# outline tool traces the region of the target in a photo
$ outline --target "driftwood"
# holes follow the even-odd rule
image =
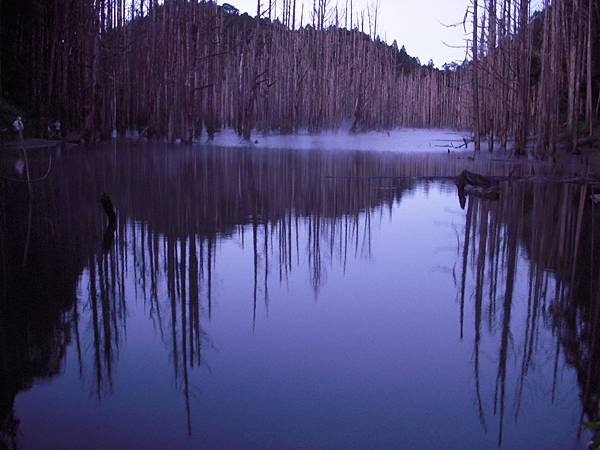
[[[488,189],[494,185],[498,183],[490,177],[484,176],[465,170],[463,170],[460,175],[456,179],[456,183],[459,189],[464,189],[467,185]]]
[[[464,138],[459,139],[433,139],[432,142],[446,142],[446,145],[434,145],[434,147],[447,148],[449,152],[451,149],[462,149],[462,148],[466,149],[470,143],[474,143],[474,139]],[[462,142],[462,145],[454,145],[455,142]]]
[[[104,254],[109,253],[113,247],[114,242],[114,238],[116,227],[115,222],[109,222],[106,228],[103,236],[102,245],[102,250]]]
[[[498,200],[500,196],[499,187],[499,181],[495,180],[490,177],[484,176],[465,170],[463,170],[460,175],[456,178],[455,182],[457,186],[460,205],[464,209],[466,202],[466,196],[469,195],[479,197],[488,200]]]

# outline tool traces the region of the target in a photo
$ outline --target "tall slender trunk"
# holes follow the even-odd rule
[[[475,150],[480,152],[481,146],[480,108],[479,101],[479,69],[478,46],[478,0],[474,0],[473,7],[473,23],[472,46],[473,60],[472,79],[473,101],[474,138],[475,140]]]

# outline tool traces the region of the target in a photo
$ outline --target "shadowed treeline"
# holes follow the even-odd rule
[[[247,326],[257,327],[257,305],[269,303],[269,286],[284,284],[294,271],[306,271],[315,297],[326,282],[328,271],[372,256],[371,237],[382,217],[390,213],[409,191],[438,189],[440,185],[385,177],[456,175],[465,168],[481,173],[501,175],[528,175],[532,169],[528,164],[470,160],[458,157],[345,152],[237,150],[212,148],[203,150],[179,148],[166,153],[162,147],[118,145],[87,149],[86,154],[68,152],[59,159],[50,177],[35,187],[31,208],[26,199],[26,187],[4,181],[0,184],[2,281],[0,360],[2,367],[0,423],[5,445],[16,439],[18,421],[13,412],[14,397],[39,379],[60,374],[67,345],[74,349],[81,381],[99,401],[117,389],[113,378],[128,331],[128,308],[140,302],[167,352],[186,415],[188,432],[192,433],[190,372],[207,364],[206,352],[214,346],[203,327],[215,313],[214,279],[221,243],[234,239],[249,256],[252,285],[246,301],[253,306]],[[573,184],[509,182],[502,183],[498,202],[469,198],[464,215],[465,231],[456,260],[461,336],[467,335],[469,308],[474,312],[474,389],[481,421],[487,429],[496,416],[502,441],[504,418],[519,415],[521,399],[540,362],[540,332],[547,331],[556,337],[556,368],[565,362],[577,371],[585,420],[598,418],[598,387],[593,376],[597,365],[597,300],[593,290],[597,282],[594,224],[598,217],[588,199],[588,187]],[[497,372],[491,381],[480,374],[480,346],[491,338],[496,349]],[[98,201],[102,191],[109,192],[119,213],[115,229],[104,229],[106,219]],[[512,346],[519,352],[519,377],[510,374]],[[483,386],[494,383],[494,398],[485,398]],[[527,303],[525,323],[514,309]],[[527,283],[527,299],[516,294],[521,283]],[[549,166],[536,166],[536,173],[551,173]],[[13,162],[5,156],[2,169],[9,170]],[[443,181],[441,189],[454,191],[452,183]],[[507,402],[511,388],[517,401]]]

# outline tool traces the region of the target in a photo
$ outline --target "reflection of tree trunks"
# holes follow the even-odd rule
[[[185,280],[187,272],[186,269],[186,240],[182,239],[180,242],[181,253],[180,260],[181,270],[180,268],[181,284],[181,295],[180,299],[181,307],[181,337],[182,361],[184,388],[185,406],[187,422],[187,426],[188,436],[192,436],[189,394],[188,366],[187,355],[187,313],[186,308],[188,304],[186,301],[186,291]]]
[[[292,212],[290,209],[288,219],[288,269],[290,273],[292,270]],[[294,10],[295,8],[295,3],[294,5]]]
[[[492,230],[490,236],[490,249],[489,253],[490,263],[490,271],[489,276],[490,280],[489,297],[488,320],[488,327],[491,331],[495,320],[497,291],[500,267],[500,261],[501,225],[498,219],[494,213],[491,218],[491,226]]]
[[[460,312],[460,336],[462,340],[464,336],[464,322],[465,300],[466,281],[467,271],[467,265],[469,249],[470,235],[473,212],[473,201],[469,199],[466,217],[465,236],[463,244],[462,266],[461,287]]]
[[[171,239],[167,237],[167,249],[168,287],[169,296],[171,307],[171,324],[172,334],[171,338],[172,342],[172,353],[175,375],[175,379],[178,379],[179,367],[179,361],[177,339],[177,325],[176,300],[177,298],[175,290],[175,276],[174,272],[175,264],[175,252],[174,245]]]
[[[90,295],[92,315],[92,319],[94,342],[95,367],[96,379],[96,389],[98,400],[101,396],[102,370],[100,355],[100,342],[99,323],[97,307],[96,276],[96,263],[95,259],[91,259],[89,264],[90,272]]]
[[[580,243],[582,226],[584,211],[585,206],[587,198],[587,185],[583,185],[580,189],[579,207],[578,211],[574,245],[573,254],[574,254],[573,261],[572,270],[571,281],[572,285],[574,282],[577,265]]]
[[[258,234],[258,226],[256,222],[256,215],[252,222],[252,247],[254,259],[254,290],[253,295],[252,318],[252,330],[256,329],[256,291],[258,288],[258,250],[257,246]]]
[[[189,271],[188,275],[189,285],[189,298],[190,332],[189,336],[190,356],[190,365],[193,369],[194,365],[195,350],[198,355],[198,365],[200,362],[199,354],[200,350],[199,334],[200,330],[199,317],[199,297],[198,274],[198,261],[196,253],[196,239],[195,235],[191,235],[189,239],[190,244],[189,249]]]
[[[73,317],[75,336],[76,347],[78,364],[79,372],[79,378],[82,379],[83,375],[83,364],[81,346],[81,342],[79,328],[79,320],[78,303],[78,299],[76,299],[73,304]]]
[[[269,239],[268,222],[265,217],[264,228],[264,271],[264,298],[265,306],[268,312],[268,285],[269,265],[269,261],[268,257],[269,253],[268,242]]]
[[[498,443],[501,447],[503,440],[505,408],[507,364],[508,350],[514,286],[516,273],[518,237],[519,228],[520,211],[518,211],[519,216],[512,220],[507,232],[508,246],[507,273],[506,278],[506,289],[504,298],[502,331],[500,347],[494,406],[495,413],[499,400],[500,406],[500,419]]]
[[[558,382],[558,373],[560,354],[561,347],[560,346],[560,340],[557,336],[556,343],[556,350],[555,355],[553,372],[552,379],[553,379],[552,386],[552,392],[551,397],[553,405],[556,398],[556,393]],[[558,303],[555,299],[555,303],[558,304]]]
[[[534,355],[534,349],[536,334],[538,311],[539,304],[541,299],[541,281],[543,274],[536,268],[530,267],[529,280],[529,290],[526,321],[525,338],[523,348],[523,353],[517,395],[517,406],[515,412],[515,421],[519,416],[522,403],[523,392],[526,376],[529,370],[530,365]]]
[[[207,258],[208,286],[208,292],[207,292],[209,312],[208,317],[210,321],[212,317],[212,286],[213,252],[213,247],[214,243],[210,238],[207,242],[207,250],[208,254]]]
[[[100,298],[101,302],[102,322],[103,331],[104,357],[107,380],[110,388],[112,389],[112,344],[111,319],[111,315],[109,301],[109,288],[115,285],[110,283],[108,269],[107,257],[102,257],[99,266]]]
[[[597,346],[600,339],[599,331],[600,323],[600,291],[597,290],[593,298],[592,312],[590,318],[591,322],[589,340],[589,354],[586,363],[583,391],[583,405],[580,420],[580,426],[583,425],[585,409],[598,411],[597,399],[598,400],[599,385],[597,373],[598,361],[597,356]],[[590,421],[598,420],[598,415],[593,416],[588,413]],[[595,400],[590,409],[590,399],[594,396]],[[600,287],[600,269],[598,272],[598,284]]]
[[[483,292],[485,277],[485,268],[488,220],[487,208],[482,205],[480,218],[481,224],[479,240],[479,247],[477,263],[476,289],[475,304],[475,331],[474,366],[476,394],[480,422],[486,432],[487,432],[486,420],[481,397],[479,365],[480,351],[481,327],[482,314]],[[464,308],[464,278],[461,295],[461,308]],[[464,240],[468,241],[467,233]],[[468,208],[471,209],[471,203]],[[463,265],[463,272],[465,268]]]
[[[115,226],[114,222],[110,221],[107,225],[103,236],[102,245],[103,254],[108,254],[112,249],[114,244]]]
[[[177,212],[145,210],[143,204],[122,204],[139,222],[121,220],[107,254],[101,255],[88,264],[91,305],[80,310],[89,312],[93,330],[98,396],[107,381],[103,355],[118,356],[119,332],[125,328],[125,291],[131,292],[131,277],[150,299],[152,320],[157,319],[165,345],[171,350],[169,331],[163,336],[161,313],[172,307],[171,321],[174,348],[169,357],[174,361],[177,386],[182,388],[191,424],[190,386],[193,377],[189,367],[200,363],[200,278],[207,263],[209,281],[222,243],[244,232],[244,227],[252,226],[253,246],[254,272],[253,324],[256,319],[257,292],[263,280],[260,270],[263,250],[265,267],[265,295],[270,280],[273,293],[273,261],[292,270],[295,225],[296,263],[302,271],[308,265],[311,282],[318,290],[326,279],[327,270],[336,264],[352,266],[352,257],[369,257],[372,220],[394,209],[406,189],[400,182],[382,192],[383,182],[362,183],[356,180],[322,182],[323,173],[344,173],[353,162],[352,173],[363,179],[385,166],[386,176],[426,173],[457,173],[462,163],[455,161],[438,165],[433,158],[424,162],[406,158],[340,157],[336,155],[297,158],[296,152],[272,154],[247,152],[240,159],[225,151],[198,154],[180,163],[174,158],[166,158],[170,168],[191,189],[188,195],[169,191],[172,179],[154,175],[152,154],[144,159],[144,174],[159,186],[158,199],[177,198]],[[523,358],[519,400],[528,387],[524,375],[535,367],[538,344],[555,326],[563,349],[568,332],[578,339],[568,364],[582,363],[581,389],[588,369],[595,373],[596,358],[590,355],[590,325],[597,312],[588,310],[587,297],[594,286],[581,283],[594,263],[594,223],[589,222],[592,206],[578,210],[587,194],[577,185],[502,183],[500,201],[494,203],[471,197],[465,216],[464,242],[459,243],[458,266],[463,265],[460,284],[461,332],[462,338],[470,286],[474,286],[475,334],[473,367],[477,409],[484,428],[488,417],[485,379],[487,364],[482,352],[489,341],[485,329],[487,291],[489,280],[489,339],[499,336],[497,391],[495,401],[504,418],[505,387],[516,369],[506,355],[511,342],[510,333],[526,328]],[[531,296],[526,327],[510,323],[512,295],[517,257],[530,266]],[[502,307],[503,314],[496,334],[495,304],[500,276],[509,275]],[[557,300],[546,303],[547,281],[558,280]],[[101,232],[97,207],[89,220],[96,240]],[[588,403],[592,404],[598,388],[592,378],[586,386]],[[137,183],[135,179],[117,188],[123,193]],[[127,275],[124,271],[133,260],[134,269]],[[577,260],[573,284],[572,277],[573,257]],[[203,175],[193,183],[186,183],[199,173]],[[562,363],[556,350],[555,368]],[[103,326],[110,324],[102,343]],[[574,297],[558,297],[558,291]],[[285,283],[286,276],[279,275],[280,283]],[[157,166],[166,162],[162,154]],[[180,306],[181,321],[175,317]],[[96,298],[99,285],[101,302]],[[135,256],[127,262],[129,251]],[[78,320],[74,315],[76,336]],[[108,314],[103,307],[107,298]],[[159,296],[168,288],[168,296]]]

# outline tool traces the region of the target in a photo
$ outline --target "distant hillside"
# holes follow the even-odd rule
[[[168,0],[159,5],[156,0],[135,1],[125,10],[125,2],[111,0],[99,1],[95,9],[88,1],[56,0],[45,2],[26,0],[2,4],[2,40],[4,47],[2,51],[2,90],[8,99],[36,112],[44,121],[60,117],[67,128],[85,130],[91,140],[109,135],[115,130],[136,129],[187,141],[204,128],[211,134],[221,127],[232,127],[248,139],[253,129],[292,132],[302,127],[314,131],[349,125],[353,130],[387,128],[400,125],[465,127],[468,123],[459,105],[466,94],[461,88],[460,71],[439,71],[423,66],[395,43],[389,45],[362,32],[367,26],[362,15],[351,31],[337,26],[331,12],[323,11],[300,28],[292,30],[291,23],[300,24],[300,12],[284,11],[279,20],[255,19],[227,4],[220,6],[212,2]]]

